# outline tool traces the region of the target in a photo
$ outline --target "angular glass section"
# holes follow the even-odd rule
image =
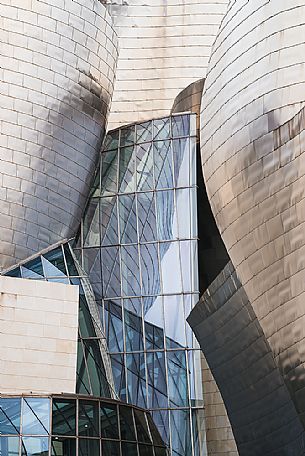
[[[135,191],[136,182],[135,169],[135,158],[133,145],[128,147],[121,147],[119,154],[119,193],[127,193]]]
[[[23,437],[22,439],[21,450],[21,456],[48,456],[49,452],[49,438],[47,437]]]
[[[101,160],[101,183],[100,190],[101,188],[100,194],[103,196],[111,195],[117,192],[118,182],[118,154],[116,150],[112,151],[103,153]]]
[[[147,142],[152,140],[152,122],[150,121],[144,123],[136,125],[136,142],[139,143]]]
[[[156,221],[155,198],[155,192],[149,192],[147,193],[138,193],[137,198],[138,218],[139,240],[141,244],[146,242],[153,241],[156,239],[156,232],[157,228]]]
[[[48,398],[32,398],[24,398],[23,402],[22,419],[22,434],[31,435],[42,435],[50,433],[50,402]]]
[[[134,441],[136,440],[134,422],[132,410],[130,407],[120,405],[119,408],[120,421],[120,425],[121,439],[124,440],[129,440]]]
[[[101,206],[101,242],[103,246],[112,245],[118,244],[118,224],[117,203],[117,199],[115,196],[109,197],[101,198],[100,202]]]
[[[82,439],[79,439],[78,448],[78,455],[81,456],[90,456],[94,455],[99,456],[100,454],[100,440],[80,438]]]
[[[97,437],[100,435],[99,428],[99,403],[95,401],[89,400],[88,401],[84,400],[79,400],[78,417],[78,433],[80,436],[93,437]]]
[[[21,398],[0,398],[0,434],[19,434],[20,430],[21,401]]]
[[[153,121],[153,138],[154,140],[165,139],[169,138],[171,135],[171,120],[168,116],[167,118],[159,119]]]
[[[52,417],[52,434],[57,435],[76,435],[76,401],[72,399],[53,399]]]
[[[136,149],[136,171],[137,191],[146,191],[153,190],[154,186],[153,173],[153,157],[151,149],[153,144],[149,143],[145,143],[137,146]]]
[[[76,439],[74,438],[62,437],[54,437],[53,439],[52,437],[51,450],[51,456],[75,456],[76,454]]]
[[[160,189],[173,188],[173,165],[172,148],[171,141],[158,141],[154,143],[154,152],[153,150],[154,158],[154,171],[155,185],[156,189]]]
[[[109,441],[105,440],[107,441],[102,441],[102,455],[105,456],[120,456],[120,443],[115,441]]]
[[[120,236],[120,242],[124,244],[137,243],[137,225],[136,204],[136,200],[135,195],[120,195],[119,198],[119,214]]]
[[[119,439],[118,414],[117,409],[117,405],[111,404],[106,402],[100,404],[101,427],[101,434],[102,438]]]
[[[19,437],[5,436],[0,436],[0,456],[18,456],[19,454]]]

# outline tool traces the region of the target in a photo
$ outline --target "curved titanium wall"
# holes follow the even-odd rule
[[[305,454],[305,433],[280,371],[275,362],[272,352],[246,294],[238,278],[231,261],[205,293],[188,318],[189,323],[194,331],[222,394],[233,429],[240,456],[274,456],[301,455]]]
[[[303,1],[266,0],[245,2],[239,0],[231,2],[215,44],[202,102],[202,129],[201,134],[203,167],[208,194],[216,220],[231,259],[243,285],[302,421],[305,425],[304,319],[305,315],[304,295],[305,287],[304,254],[305,246],[304,223],[305,219],[304,178],[304,112],[303,108],[305,79],[303,35],[305,31],[305,10]]]
[[[73,235],[78,226],[84,205],[88,194],[101,140],[104,133],[108,109],[112,94],[117,52],[117,39],[111,25],[111,20],[103,5],[98,0],[58,1],[54,7],[47,1],[26,1],[22,2],[13,1],[1,7],[1,35],[5,41],[2,45],[1,68],[1,97],[0,214],[0,270],[7,267],[56,242]]]

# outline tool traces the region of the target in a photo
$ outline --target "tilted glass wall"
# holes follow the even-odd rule
[[[167,450],[149,414],[143,410],[115,401],[69,395],[57,396],[0,397],[0,456],[162,456],[167,456]]]
[[[150,409],[154,420],[164,440],[170,445],[173,455],[182,456],[205,454],[200,353],[185,318],[198,300],[197,224],[196,205],[196,115],[184,114],[132,125],[112,131],[106,137],[96,178],[75,247],[75,252],[89,276],[100,310],[100,316],[104,326],[111,358],[116,390],[122,400]]]
[[[35,280],[43,280],[75,285],[79,285],[79,320],[78,339],[77,362],[77,376],[76,393],[94,395],[104,397],[114,397],[116,396],[113,386],[112,372],[107,353],[107,345],[104,334],[102,330],[99,314],[92,289],[87,276],[81,269],[69,245],[66,243],[44,251],[40,254],[27,261],[23,262],[21,265],[4,273],[9,276]]]

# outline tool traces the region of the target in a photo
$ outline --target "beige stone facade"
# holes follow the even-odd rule
[[[0,393],[62,393],[60,392],[75,393],[78,315],[78,287],[64,284],[0,276]]]

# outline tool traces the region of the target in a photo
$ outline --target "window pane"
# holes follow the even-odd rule
[[[119,131],[121,132],[120,137],[120,145],[121,147],[129,145],[132,145],[135,141],[135,126],[128,126],[127,128],[123,128]]]
[[[117,130],[110,131],[107,135],[104,142],[103,147],[104,150],[112,150],[117,148],[119,143],[119,133],[120,133],[119,129],[115,129]]]
[[[137,229],[136,206],[136,202],[135,195],[123,195],[119,197],[119,213],[120,233],[120,237],[121,243],[125,244],[136,243],[137,241]]]
[[[121,264],[122,286],[122,292],[123,296],[136,296],[140,295],[140,275],[139,266],[138,247],[133,245],[124,247],[123,245],[121,248]]]
[[[99,198],[92,198],[89,203],[86,209],[86,212],[83,219],[83,242],[84,246],[100,246],[100,228],[99,205]]]
[[[157,189],[168,188],[173,188],[173,171],[172,152],[171,141],[158,141],[154,143],[154,168],[155,186]]]
[[[136,131],[137,143],[140,143],[153,140],[152,139],[152,122],[150,121],[144,123],[136,125]]]
[[[102,444],[102,455],[105,456],[120,456],[120,446],[119,442],[109,441],[103,441]]]
[[[115,194],[117,192],[117,188],[118,158],[118,151],[116,150],[111,152],[103,152],[101,155],[101,195],[106,196],[111,194]]]
[[[78,451],[79,456],[99,456],[100,454],[100,442],[99,440],[89,439],[85,439],[81,438],[80,440],[79,438],[79,453]]]
[[[145,295],[152,295],[160,293],[160,282],[159,267],[158,252],[158,248],[157,244],[145,244],[140,246],[141,269],[142,277],[142,293]],[[148,309],[144,309],[145,314]]]
[[[161,268],[162,278],[163,292],[164,294],[173,293],[177,293],[177,294],[182,292],[182,287],[181,272],[179,252],[179,242],[166,242],[164,243],[160,243],[160,252]]]
[[[153,192],[146,193],[140,193],[137,195],[138,205],[138,212],[139,234],[139,238],[140,242],[152,241],[157,240],[156,216],[155,205],[155,198]]]
[[[164,445],[162,438],[167,441],[168,439],[168,430],[169,426],[168,419],[168,410],[161,410],[153,412],[153,420],[151,414],[147,412],[147,417],[152,437],[155,445]]]
[[[120,419],[121,439],[124,440],[131,440],[135,441],[136,440],[133,420],[132,409],[131,407],[123,406],[119,406]],[[124,451],[123,454],[125,454]]]
[[[104,403],[102,402],[100,407],[101,417],[101,434],[103,438],[119,439],[118,418],[117,411],[117,407],[116,405]]]
[[[75,400],[61,399],[53,399],[52,416],[52,434],[59,435],[76,435],[76,404]]]
[[[126,352],[137,351],[143,351],[143,339],[142,322],[142,318],[126,310],[125,309],[124,316],[125,327],[126,347]]]
[[[52,450],[51,455],[54,456],[75,456],[76,454],[76,439],[69,438],[63,437],[56,437],[52,439]]]
[[[178,233],[174,200],[174,193],[173,189],[168,191],[160,191],[156,192],[157,214],[157,218],[158,238],[161,240],[169,240],[178,238]]]
[[[139,452],[140,456],[153,456],[153,450],[152,446],[146,445],[139,445]]]
[[[126,355],[127,375],[127,385],[129,402],[144,408],[147,406],[146,401],[147,400],[145,374],[145,362],[143,353],[135,353]]]
[[[48,456],[49,438],[47,437],[23,437],[22,440],[22,448],[21,452],[22,456]]]
[[[138,456],[137,447],[137,445],[133,443],[122,442],[122,455],[134,456]]]
[[[188,405],[187,377],[186,364],[186,355],[184,350],[179,351],[173,351],[167,352],[168,377],[168,381],[169,395],[170,403],[174,406],[184,406]]]
[[[174,139],[172,143],[173,151],[174,164],[175,186],[178,187],[186,187],[190,186],[190,142],[188,138],[183,139]],[[191,183],[195,184],[195,181]]]
[[[166,342],[167,348],[180,348],[186,346],[185,325],[186,318],[184,314],[183,295],[175,295],[171,296],[164,296],[164,305],[165,327]]]
[[[0,436],[0,456],[18,456],[19,454],[19,437],[4,437]]]
[[[170,422],[171,424],[172,446],[174,453],[178,455],[182,454],[185,456],[192,456],[190,426],[189,411],[185,410],[176,410],[170,412]]]
[[[188,136],[190,133],[190,117],[187,113],[186,115],[178,115],[172,116],[171,121],[172,119],[172,133],[173,137]]]
[[[18,434],[20,431],[20,426],[21,404],[21,398],[0,398],[0,434]]]
[[[137,190],[139,191],[152,190],[154,185],[153,180],[153,162],[152,143],[146,143],[136,147],[136,168],[137,186]]]
[[[158,119],[157,119],[153,121],[154,125],[154,139],[165,139],[169,138],[171,133],[170,130],[171,130],[170,125],[170,118],[166,117],[168,118]]]
[[[117,392],[119,396],[122,401],[126,401],[127,394],[126,389],[126,384],[125,367],[124,356],[120,354],[118,355],[112,355],[110,356],[111,360],[115,389]]]
[[[78,430],[78,434],[82,436],[86,436],[90,437],[99,436],[99,413],[98,402],[92,401],[79,400],[79,413]]]
[[[119,154],[119,193],[127,193],[135,191],[135,162],[134,149],[133,145],[128,147],[121,147]]]
[[[22,434],[37,435],[42,435],[50,433],[50,400],[47,398],[24,398],[23,401],[22,429]]]
[[[105,247],[101,249],[102,263],[103,293],[105,298],[121,296],[121,279],[120,272],[119,251],[118,247]]]
[[[118,244],[118,224],[117,205],[117,201],[116,197],[109,197],[105,198],[101,198],[100,202],[101,206],[101,237],[102,245],[109,245]]]
[[[148,382],[148,398],[149,402],[148,407],[151,408],[167,408],[168,406],[167,388],[166,379],[165,356],[165,352],[153,352],[151,353],[147,353],[146,362],[147,362]]]
[[[146,420],[145,413],[141,411],[135,409],[134,412],[135,421],[137,433],[137,438],[138,442],[149,443],[151,443],[151,440]]]

